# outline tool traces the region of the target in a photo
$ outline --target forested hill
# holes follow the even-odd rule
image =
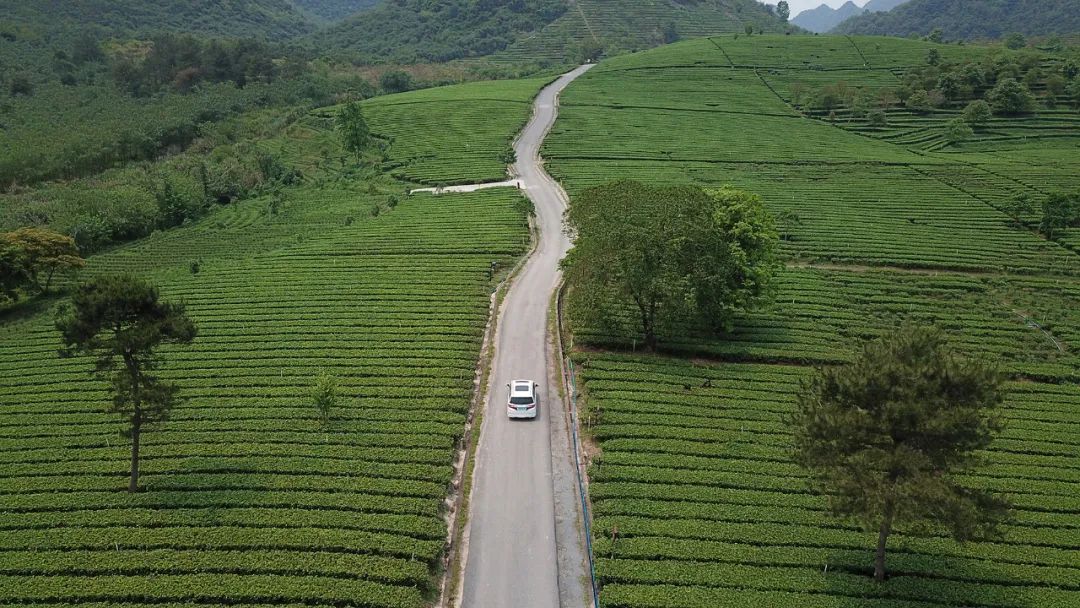
[[[1080,31],[1080,11],[1076,0],[912,0],[886,13],[867,14],[849,19],[832,31],[837,33],[902,36],[925,35],[936,29],[941,29],[945,39],[980,39],[999,38],[1013,32],[1031,35],[1066,34]]]
[[[443,61],[501,53],[514,60],[574,59],[595,49],[622,50],[644,49],[684,38],[729,32],[741,32],[748,25],[756,31],[780,32],[788,28],[763,5],[752,0],[489,0],[388,0],[312,38],[312,45],[351,54],[364,61]]]
[[[364,60],[376,61],[385,60],[402,62],[439,61],[489,55],[509,45],[521,34],[534,31],[557,18],[569,8],[566,0],[519,0],[512,2],[497,0],[386,0],[385,2],[318,35],[313,44],[318,47],[349,52]]]
[[[382,0],[293,0],[293,3],[310,14],[327,21],[338,21],[378,4]]]
[[[289,0],[156,0],[0,0],[0,12],[3,16],[2,30],[13,34],[38,35],[42,32],[96,27],[112,35],[141,35],[153,32],[188,32],[206,36],[251,37],[275,40],[298,36],[316,30],[315,23]],[[329,1],[306,0],[305,4],[346,4],[345,0]]]

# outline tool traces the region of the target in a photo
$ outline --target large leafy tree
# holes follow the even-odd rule
[[[909,325],[871,344],[848,366],[822,370],[804,385],[793,421],[796,460],[809,470],[827,496],[833,515],[857,520],[867,529],[878,533],[874,579],[884,581],[886,542],[896,526],[909,526],[914,530],[946,527],[958,541],[995,535],[996,527],[1008,517],[1009,505],[1004,499],[985,491],[967,488],[957,481],[957,475],[977,464],[976,452],[985,449],[1004,425],[997,409],[1002,400],[1002,376],[993,367],[957,355],[939,330]]]
[[[637,309],[640,333],[647,348],[656,349],[659,326],[669,321],[684,319],[704,320],[715,328],[729,329],[736,312],[747,309],[764,298],[778,265],[776,258],[778,235],[773,221],[756,195],[728,188],[710,193],[696,187],[655,187],[627,180],[588,189],[576,197],[567,214],[568,230],[577,241],[563,264],[576,299],[587,304],[576,307],[580,314],[607,316],[612,302],[632,302]]]
[[[363,150],[367,144],[370,136],[370,129],[364,117],[360,104],[356,102],[352,102],[342,107],[336,119],[336,126],[342,138],[342,143],[345,150],[353,154],[358,161]]]
[[[163,381],[152,373],[160,364],[161,358],[155,351],[160,345],[169,343],[188,344],[196,337],[196,325],[186,315],[183,305],[161,302],[157,289],[144,281],[128,276],[103,276],[79,286],[68,309],[63,311],[57,321],[64,345],[60,356],[87,354],[96,356],[95,373],[109,380],[113,395],[110,411],[119,414],[126,423],[132,443],[129,492],[138,491],[140,437],[145,425],[165,421],[177,400],[178,387]]]
[[[17,275],[42,293],[48,293],[55,273],[76,270],[86,265],[80,254],[73,238],[47,229],[31,227],[27,227],[0,235],[0,248],[14,252],[9,259],[18,261],[21,267]]]
[[[995,87],[987,93],[986,98],[992,108],[994,113],[1000,115],[1016,115],[1030,113],[1034,111],[1036,101],[1034,96],[1025,85],[1012,78],[1006,78],[999,81]]]
[[[1042,205],[1043,217],[1039,228],[1047,238],[1052,239],[1059,235],[1062,230],[1080,224],[1080,193],[1053,192],[1047,196]]]

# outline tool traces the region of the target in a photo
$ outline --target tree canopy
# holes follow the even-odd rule
[[[55,273],[79,269],[85,265],[73,238],[47,229],[32,227],[25,227],[8,233],[0,234],[0,274],[4,275],[2,281],[9,298],[14,299],[14,289],[29,286],[41,293],[48,293]]]
[[[56,324],[63,342],[61,356],[87,354],[96,357],[95,372],[109,380],[113,395],[110,411],[120,415],[125,422],[132,441],[129,493],[138,490],[140,435],[144,425],[165,421],[177,400],[178,388],[152,374],[162,361],[155,351],[162,344],[188,344],[196,337],[196,324],[185,314],[184,305],[160,302],[158,289],[132,276],[104,276],[80,285],[72,299],[71,305],[61,312]]]
[[[1052,239],[1059,235],[1061,230],[1080,225],[1080,192],[1068,193],[1059,191],[1050,193],[1044,200],[1042,205],[1043,217],[1040,229],[1046,237]]]
[[[993,367],[959,356],[948,344],[945,335],[937,329],[909,325],[866,346],[853,363],[843,367],[823,369],[803,385],[793,423],[796,460],[811,473],[826,496],[833,515],[857,520],[869,531],[878,531],[875,579],[885,579],[885,544],[895,526],[909,526],[914,530],[945,527],[960,541],[992,535],[1008,515],[1009,503],[992,493],[963,486],[957,476],[977,464],[976,452],[985,449],[1004,426],[998,408],[1002,401],[1002,375]]]
[[[588,303],[578,308],[580,314],[605,314],[618,302],[633,302],[640,320],[639,331],[648,349],[656,349],[660,325],[680,319],[695,319],[717,329],[730,329],[735,314],[765,299],[778,263],[776,257],[778,235],[773,221],[756,195],[728,188],[710,192],[692,186],[657,187],[627,180],[588,189],[578,196],[567,213],[567,224],[576,243],[564,262],[568,281],[580,302]]]
[[[996,115],[1015,115],[1033,112],[1035,107],[1035,98],[1025,85],[1012,78],[1006,78],[999,81],[995,87],[987,93],[987,100]]]

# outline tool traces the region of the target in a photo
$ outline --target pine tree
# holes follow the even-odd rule
[[[958,541],[995,536],[997,526],[1008,517],[1009,503],[994,494],[960,485],[955,477],[977,464],[976,452],[985,449],[1004,425],[997,409],[1002,401],[1002,377],[997,370],[978,361],[958,357],[939,330],[908,325],[881,340],[870,343],[850,366],[822,370],[803,385],[794,419],[796,460],[810,471],[817,485],[827,494],[830,510],[835,516],[855,519],[868,530],[879,533],[875,561],[875,580],[884,581],[887,538],[897,526],[907,526],[916,531],[930,527],[947,528]]]
[[[151,373],[162,361],[153,350],[165,343],[188,344],[196,337],[196,325],[186,316],[183,305],[160,302],[158,290],[145,282],[130,276],[103,276],[81,285],[73,297],[72,306],[62,312],[56,323],[64,344],[61,356],[87,354],[96,356],[95,373],[109,380],[113,395],[110,411],[119,414],[127,424],[126,434],[130,436],[132,444],[130,474],[128,492],[138,491],[140,437],[145,425],[165,421],[177,400],[178,387],[162,381]]]

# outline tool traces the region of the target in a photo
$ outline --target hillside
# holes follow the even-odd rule
[[[898,36],[925,35],[939,28],[946,39],[987,39],[1000,38],[1012,32],[1018,32],[1028,36],[1072,33],[1080,30],[1080,15],[1075,0],[1006,0],[990,2],[985,0],[912,0],[889,12],[863,15],[851,19],[836,28],[835,33]]]
[[[576,59],[584,46],[601,46],[613,50],[628,50],[648,48],[683,38],[743,30],[748,23],[758,31],[782,31],[786,26],[754,0],[703,0],[696,2],[682,2],[675,0],[524,0],[517,2],[450,0],[434,3],[429,0],[391,0],[308,39],[314,47],[348,53],[364,61],[394,61],[398,62],[443,61],[501,53],[502,58],[527,61]]]
[[[159,31],[188,32],[208,36],[251,37],[271,39],[282,39],[314,31],[316,25],[288,0],[237,0],[230,2],[211,0],[165,0],[150,2],[139,0],[83,0],[76,2],[61,0],[37,0],[30,2],[19,0],[0,0],[0,14],[4,15],[4,29],[27,30],[34,32],[68,29],[81,30],[94,26],[112,35],[144,34]]]

